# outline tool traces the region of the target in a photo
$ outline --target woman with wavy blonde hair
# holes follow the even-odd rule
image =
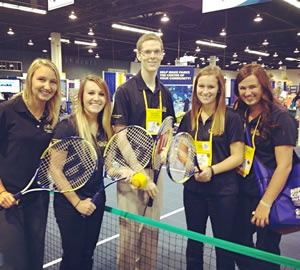
[[[98,154],[98,169],[85,186],[75,192],[70,192],[62,194],[55,194],[54,207],[56,219],[61,233],[63,252],[62,260],[60,270],[92,269],[93,263],[92,257],[99,235],[104,212],[105,200],[105,192],[102,191],[99,201],[94,203],[90,201],[94,194],[103,187],[103,161],[102,157],[105,145],[113,133],[110,122],[111,116],[111,107],[109,90],[104,80],[96,75],[88,75],[81,83],[73,109],[72,115],[60,122],[55,130],[54,138],[57,139],[70,136],[79,136],[91,142],[94,146]],[[83,214],[87,218],[82,218]]]
[[[52,131],[58,120],[61,97],[60,78],[57,68],[50,60],[38,58],[30,65],[28,70],[24,90],[6,102],[0,103],[0,206],[6,209],[0,212],[0,250],[4,263],[4,269],[37,270],[42,269],[43,264],[44,242],[48,209],[49,194],[45,192],[33,192],[16,201],[12,195],[23,189],[33,176],[39,163],[40,157],[49,144],[52,137]]]

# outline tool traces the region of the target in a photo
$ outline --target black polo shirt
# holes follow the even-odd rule
[[[112,124],[133,125],[137,125],[146,128],[146,110],[143,92],[145,89],[148,106],[150,108],[159,108],[159,89],[162,94],[162,103],[163,119],[169,116],[173,116],[175,120],[175,115],[170,91],[159,81],[158,77],[156,77],[156,87],[153,93],[146,85],[141,75],[141,71],[138,74],[130,79],[119,87],[118,88],[115,94],[114,106],[113,110],[112,119]]]
[[[256,132],[255,141],[256,150],[255,153],[256,157],[267,167],[271,169],[276,169],[275,146],[288,145],[295,146],[297,137],[297,122],[286,109],[279,105],[275,104],[271,108],[271,122],[275,124],[270,133],[270,137],[266,138],[262,137],[259,130]],[[257,187],[255,173],[252,165],[251,171],[248,176],[240,179],[241,185],[241,191],[251,196],[259,196],[258,188]],[[258,116],[249,123],[250,135],[250,141],[255,129],[259,116]]]
[[[95,150],[97,150],[98,158],[98,170],[94,174],[83,187],[76,191],[79,196],[83,199],[88,197],[92,197],[98,190],[104,186],[103,179],[103,156],[104,150],[108,140],[106,135],[103,129],[100,127],[96,138],[99,148]],[[75,125],[75,120],[73,116],[69,116],[58,123],[54,131],[53,139],[60,139],[65,137],[76,136],[80,136]],[[100,122],[99,127],[103,126]]]
[[[225,119],[225,129],[223,134],[218,136],[213,136],[212,141],[212,165],[219,163],[230,156],[230,144],[237,142],[243,142],[244,138],[242,121],[238,113],[229,108],[226,108]],[[217,174],[208,182],[204,183],[195,181],[194,177],[184,184],[186,189],[196,192],[217,195],[227,195],[236,194],[238,191],[238,182],[236,169],[218,174]],[[209,130],[212,124],[213,116],[212,116],[203,124],[201,117],[199,117],[199,128],[197,136],[197,141],[209,141]],[[191,130],[191,110],[184,115],[179,127],[178,132],[188,132],[194,138],[196,130],[197,129]]]
[[[52,130],[50,124],[46,119],[48,115],[46,110],[40,120],[36,119],[27,108],[21,96],[6,102],[0,104],[0,177],[6,189],[11,193],[15,193],[23,189],[33,176],[39,164],[40,156],[47,147],[52,137]]]

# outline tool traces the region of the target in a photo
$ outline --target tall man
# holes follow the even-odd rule
[[[165,117],[170,116],[175,116],[172,99],[170,92],[159,80],[157,76],[157,72],[164,55],[164,47],[161,38],[154,34],[143,34],[137,42],[137,57],[141,64],[141,69],[139,73],[118,88],[115,95],[115,99],[112,120],[116,132],[128,125],[137,125],[147,129],[154,137],[157,133],[160,125]],[[137,224],[132,221],[120,217],[120,231],[118,261],[118,266],[120,270],[152,270],[156,269],[156,253],[158,238],[158,230],[145,225]],[[148,184],[144,190],[138,190],[133,188],[130,184],[123,182],[119,182],[117,186],[118,194],[118,207],[123,210],[154,219],[159,220],[162,203],[162,191],[163,183],[161,173],[159,177],[156,185],[153,181],[153,170],[149,167],[146,171],[148,180]],[[154,198],[153,207],[147,207],[149,197]]]

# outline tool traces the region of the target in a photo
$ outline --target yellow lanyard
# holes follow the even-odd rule
[[[143,90],[143,94],[144,98],[146,113],[146,130],[152,135],[157,135],[159,128],[162,122],[162,95],[160,90],[159,93],[159,108],[149,108],[146,96],[146,94],[145,90]]]
[[[252,143],[252,146],[245,144],[244,151],[244,159],[242,164],[237,168],[237,172],[242,176],[244,177],[248,175],[250,172],[252,166],[256,148],[255,145],[255,137],[256,133],[261,117],[260,115],[259,118],[257,122],[255,127],[254,132],[251,139]],[[248,132],[248,128],[244,130],[246,131],[244,132]],[[248,136],[248,134],[245,135]]]
[[[210,131],[210,136],[209,141],[198,141],[197,138],[198,133],[199,129],[199,118],[201,114],[202,110],[201,108],[197,116],[196,125],[196,131],[194,139],[196,148],[197,155],[197,159],[200,166],[211,166],[212,162],[212,144],[213,132],[215,121],[214,117],[213,119]]]

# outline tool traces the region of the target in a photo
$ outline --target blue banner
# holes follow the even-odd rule
[[[158,71],[158,76],[161,82],[166,85],[192,85],[193,83],[194,71],[194,67],[182,66],[160,66],[159,70]]]
[[[220,10],[228,9],[236,7],[243,6],[260,3],[269,2],[273,0],[203,0],[202,5],[202,13],[205,13]]]

